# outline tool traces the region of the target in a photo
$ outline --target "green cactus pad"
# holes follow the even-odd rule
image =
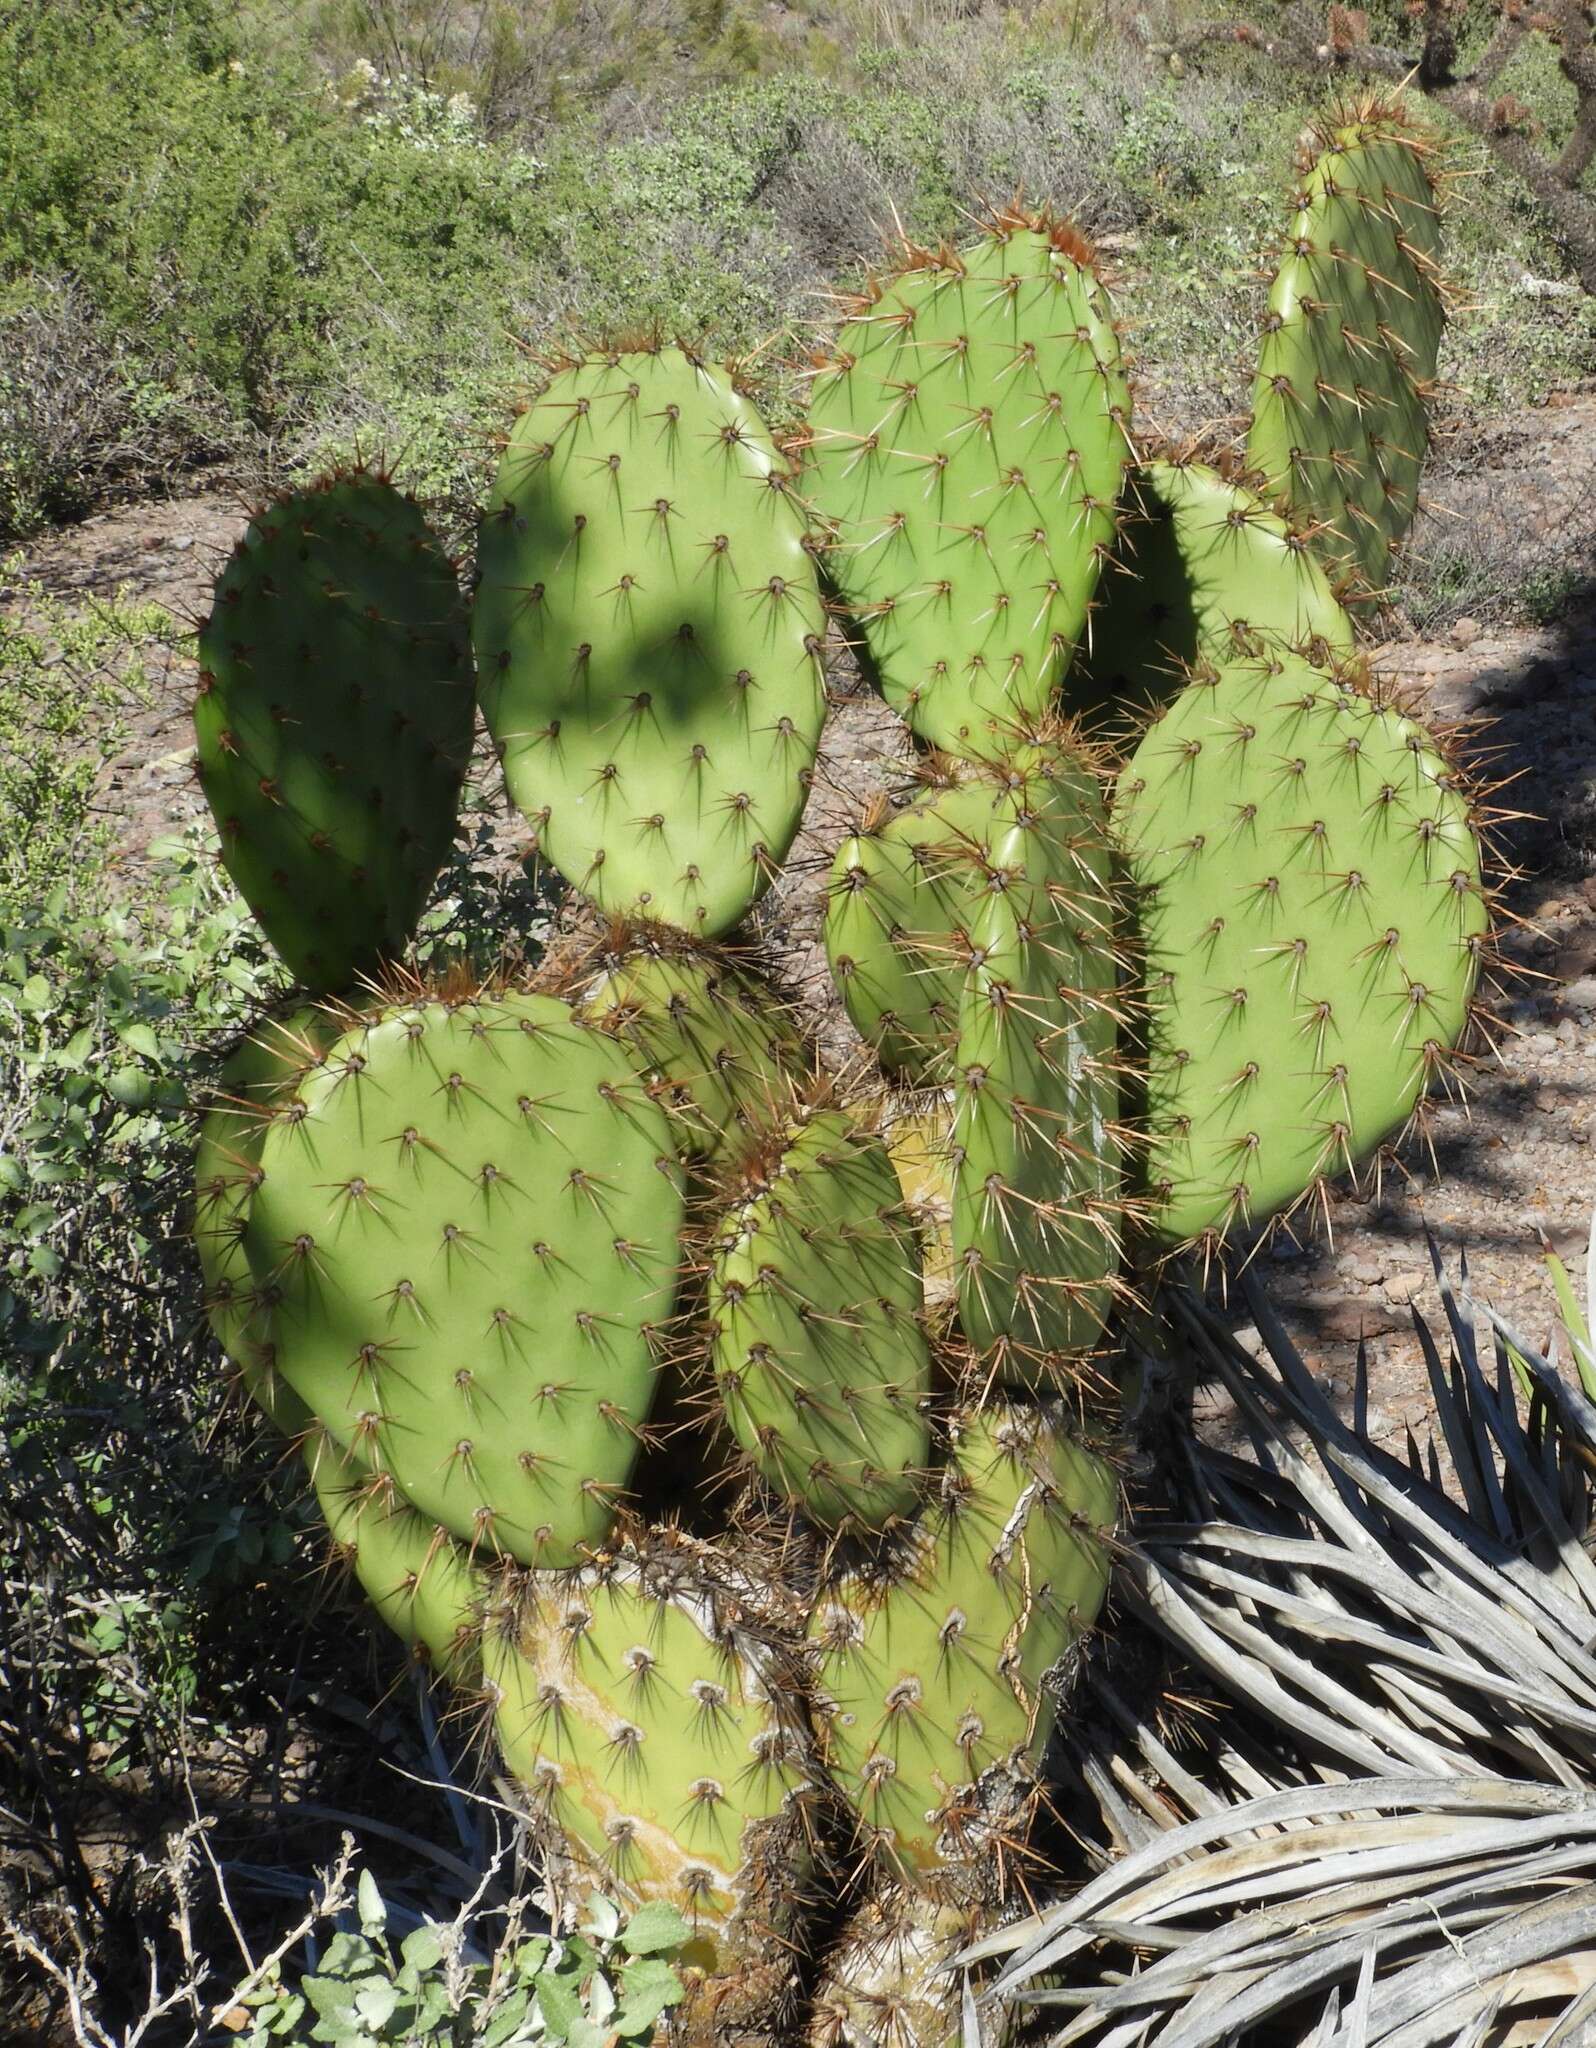
[[[819,1111],[791,1138],[764,1186],[726,1221],[715,1249],[708,1296],[713,1329],[712,1361],[729,1425],[769,1485],[825,1525],[878,1527],[912,1511],[929,1453],[929,1428],[922,1406],[931,1385],[917,1247],[890,1156],[882,1142],[841,1111]]]
[[[1110,733],[1141,723],[1150,709],[1167,699],[1200,661],[1219,663],[1247,652],[1263,640],[1301,652],[1322,665],[1354,650],[1354,627],[1309,542],[1248,488],[1200,462],[1150,461],[1130,474],[1134,513],[1122,535],[1122,559],[1101,583],[1088,640],[1067,683],[1066,708]]]
[[[253,1399],[284,1434],[297,1436],[311,1420],[309,1411],[276,1370],[272,1350],[253,1329],[255,1291],[244,1242],[250,1204],[259,1175],[263,1127],[274,1106],[291,1098],[303,1077],[319,1064],[349,1024],[345,1014],[303,1005],[285,1017],[269,1020],[235,1047],[218,1076],[215,1101],[201,1118],[195,1157],[195,1239],[205,1291],[205,1308],[215,1337]]]
[[[1047,1384],[1062,1354],[1077,1354],[1097,1343],[1112,1302],[1119,1257],[1122,1170],[1114,1127],[1118,1113],[1117,1006],[1119,913],[1104,811],[1094,775],[1061,751],[1051,758],[1051,773],[1029,778],[1023,821],[992,837],[981,869],[986,891],[971,931],[974,963],[963,987],[955,1067],[953,1228],[963,1331],[1007,1384]]]
[[[983,1805],[973,1791],[986,1772],[1003,1765],[1030,1779],[1053,1720],[1053,1702],[1043,1680],[1095,1620],[1106,1591],[1110,1568],[1100,1532],[1113,1530],[1119,1491],[1111,1467],[1070,1439],[1042,1409],[995,1408],[974,1412],[963,1425],[942,1494],[891,1569],[874,1579],[852,1578],[821,1598],[809,1628],[820,1658],[824,1750],[830,1773],[903,1870],[920,1879],[978,1852]]]
[[[1464,1030],[1487,915],[1469,806],[1422,727],[1372,703],[1295,658],[1245,662],[1194,682],[1150,731],[1121,775],[1115,816],[1139,892],[1149,1001],[1148,1110],[1153,1228],[1176,1244],[1286,1210],[1325,1177],[1347,1169],[1398,1130]]]
[[[657,946],[622,960],[585,1000],[582,1012],[626,1050],[671,1120],[682,1154],[706,1166],[734,1164],[746,1157],[790,1114],[792,1089],[810,1063],[802,1039],[780,1003],[710,953],[661,951]]]
[[[485,1672],[495,1698],[499,1744],[512,1774],[537,1798],[571,1850],[630,1901],[666,1900],[703,1930],[714,1930],[759,1905],[760,1835],[775,1832],[804,1777],[798,1740],[783,1715],[792,1677],[773,1671],[767,1654],[719,1615],[711,1598],[657,1593],[629,1566],[605,1573],[534,1580],[517,1611],[484,1639]],[[802,1857],[784,1875],[791,1893],[803,1885]]]
[[[389,1475],[370,1471],[325,1432],[317,1431],[303,1451],[318,1501],[335,1543],[349,1556],[355,1577],[387,1625],[435,1672],[460,1685],[472,1685],[480,1674],[480,1635],[489,1579],[447,1532],[419,1514],[402,1498]]]
[[[391,1475],[416,1508],[477,1551],[552,1565],[571,1565],[604,1536],[633,1465],[655,1387],[649,1332],[672,1315],[683,1194],[666,1122],[619,1050],[550,996],[507,995],[451,1004],[429,1000],[383,1012],[343,1038],[266,1127],[245,1244],[279,1371],[343,1444]]]
[[[980,754],[1043,715],[1067,673],[1114,530],[1115,508],[1128,451],[1129,400],[1107,298],[1078,235],[1013,215],[958,255],[919,252],[842,327],[830,357],[815,373],[810,411],[812,500],[838,532],[827,564],[862,630],[867,660],[885,696],[925,743],[959,755]]]
[[[711,938],[734,926],[774,879],[798,826],[823,718],[822,611],[804,523],[785,471],[759,415],[724,374],[673,349],[599,358],[560,372],[515,426],[482,525],[474,628],[485,713],[513,796],[549,861],[610,914],[645,916]]]
[[[1325,134],[1321,153],[1306,176],[1284,256],[1272,285],[1256,380],[1247,460],[1296,519],[1317,530],[1315,543],[1332,574],[1367,592],[1384,588],[1392,548],[1413,521],[1428,438],[1425,393],[1434,377],[1446,306],[1437,268],[1439,230],[1436,194],[1425,163],[1432,148],[1395,108],[1372,106]]]
[[[415,505],[379,475],[358,472],[328,479],[258,512],[220,577],[211,614],[199,633],[201,680],[194,707],[200,781],[218,824],[222,862],[296,979],[315,991],[344,989],[404,951],[452,840],[473,727],[474,689],[467,629],[456,572]]]

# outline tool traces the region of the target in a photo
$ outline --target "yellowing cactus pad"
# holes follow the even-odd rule
[[[764,1672],[760,1648],[722,1621],[710,1596],[652,1591],[632,1567],[605,1574],[539,1578],[484,1642],[485,1675],[496,1692],[498,1736],[507,1762],[577,1852],[628,1900],[666,1899],[698,1926],[712,1929],[761,1906],[758,1834],[780,1820],[804,1779],[799,1742],[783,1718],[774,1675]],[[779,1924],[779,1894],[801,1894],[804,1871],[788,1844],[792,1867],[772,1873],[770,1910]]]

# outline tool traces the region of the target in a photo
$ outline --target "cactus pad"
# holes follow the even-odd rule
[[[824,1743],[829,1770],[902,1869],[921,1878],[976,1853],[983,1809],[974,1789],[987,1771],[1010,1764],[1030,1779],[1051,1725],[1053,1707],[1043,1680],[1095,1619],[1108,1586],[1109,1566],[1099,1533],[1113,1528],[1118,1496],[1116,1477],[1102,1460],[1073,1442],[1043,1410],[995,1408],[968,1417],[938,1505],[930,1508],[900,1557],[876,1579],[852,1578],[821,1599],[811,1623],[825,1712]]]
[[[430,1669],[458,1684],[471,1685],[479,1675],[482,1612],[488,1589],[487,1576],[445,1531],[419,1514],[401,1497],[389,1474],[373,1472],[319,1430],[304,1447],[317,1499],[336,1545],[348,1555],[356,1578],[383,1620]]]
[[[330,478],[257,513],[218,582],[213,611],[199,632],[200,688],[194,707],[200,781],[219,826],[222,860],[268,937],[298,979],[314,990],[341,990],[404,950],[452,840],[475,716],[469,642],[456,572],[414,504],[379,475],[358,472]]]
[[[1464,1030],[1487,913],[1468,804],[1424,730],[1292,657],[1238,664],[1193,683],[1149,732],[1122,774],[1115,814],[1139,891],[1149,995],[1148,1110],[1153,1227],[1178,1243],[1287,1209],[1323,1178],[1349,1168],[1398,1130]]]
[[[1370,107],[1324,135],[1322,150],[1305,179],[1284,257],[1272,285],[1255,387],[1247,461],[1298,520],[1317,529],[1317,546],[1332,573],[1369,592],[1384,588],[1391,549],[1413,521],[1428,438],[1425,396],[1435,372],[1445,307],[1436,261],[1439,237],[1436,193],[1425,162],[1432,148],[1393,107]]]
[[[756,411],[724,374],[673,349],[598,358],[560,371],[515,426],[483,521],[474,627],[484,707],[512,796],[533,827],[540,852],[610,914],[645,916],[709,938],[736,924],[778,873],[799,822],[824,712],[821,603],[804,525],[780,459]]]
[[[1072,230],[1012,215],[959,254],[910,251],[907,266],[859,304],[815,374],[810,411],[812,500],[838,532],[827,564],[863,632],[866,658],[885,696],[926,744],[964,755],[993,752],[994,738],[1035,723],[1065,679],[1114,530],[1115,507],[1128,450],[1129,401],[1110,309],[1084,244]]]
[[[788,1117],[793,1085],[804,1073],[808,1058],[800,1036],[781,1006],[722,960],[698,950],[673,952],[655,946],[621,961],[586,999],[583,1013],[627,1052],[671,1120],[682,1154],[707,1166],[734,1164],[746,1157]]]
[[[921,1405],[930,1390],[930,1357],[919,1319],[922,1307],[918,1251],[890,1156],[882,1142],[840,1111],[819,1111],[791,1138],[763,1188],[726,1219],[711,1272],[712,1361],[730,1427],[769,1485],[827,1525],[879,1526],[912,1510],[929,1451],[929,1430]]]
[[[666,1123],[619,1051],[551,997],[507,995],[460,1003],[426,1001],[380,1013],[341,1040],[266,1127],[245,1243],[279,1370],[343,1445],[392,1476],[415,1507],[470,1547],[527,1561],[569,1565],[603,1537],[630,1474],[655,1387],[648,1329],[671,1316],[683,1195]]]
[[[974,961],[962,993],[955,1070],[953,1227],[963,1331],[1009,1383],[1047,1380],[1056,1354],[1078,1353],[1096,1343],[1111,1305],[1119,1256],[1121,1168],[1115,1126],[1119,1103],[1117,1046],[1118,912],[1102,803],[1093,774],[1062,752],[1040,753],[1023,785],[1022,821],[991,837],[981,868],[985,892],[971,935]]]
[[[600,1574],[537,1577],[484,1643],[485,1672],[495,1694],[499,1742],[512,1771],[539,1799],[571,1849],[631,1900],[665,1899],[707,1931],[767,1906],[758,1889],[765,1864],[757,1836],[781,1834],[789,1800],[805,1781],[798,1738],[783,1716],[783,1692],[765,1651],[724,1618],[710,1596],[656,1591],[630,1564]],[[781,1873],[789,1896],[801,1890],[803,1858],[789,1842],[790,1867]],[[779,1932],[780,1900],[773,1895],[767,1909]]]
[[[1189,670],[1202,661],[1219,663],[1245,653],[1261,640],[1293,649],[1322,664],[1353,651],[1353,625],[1308,540],[1244,485],[1196,461],[1150,461],[1131,473],[1137,511],[1122,534],[1126,559],[1104,576],[1089,639],[1067,683],[1067,709],[1116,734],[1173,694]]]

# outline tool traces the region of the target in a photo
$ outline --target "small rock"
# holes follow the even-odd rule
[[[185,551],[191,549],[195,544],[196,537],[190,533],[173,537],[169,544],[174,551]]]
[[[1351,1261],[1346,1268],[1349,1277],[1365,1285],[1377,1285],[1382,1278],[1383,1267],[1377,1260],[1367,1257],[1361,1257]]]
[[[1543,1056],[1553,1053],[1557,1048],[1557,1041],[1550,1033],[1536,1032],[1524,1041],[1525,1049],[1532,1053]]]
[[[1421,1271],[1397,1272],[1387,1277],[1384,1283],[1384,1292],[1388,1300],[1398,1305],[1405,1305],[1419,1296],[1424,1291],[1429,1276]]]
[[[1448,637],[1449,644],[1460,651],[1465,650],[1474,644],[1481,636],[1482,629],[1478,621],[1468,615],[1459,619],[1450,630]]]

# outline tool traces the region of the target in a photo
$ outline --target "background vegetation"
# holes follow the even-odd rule
[[[1244,403],[1263,249],[1280,227],[1286,167],[1314,102],[1245,49],[1173,67],[1161,56],[1179,21],[1100,0],[1006,8],[937,0],[478,0],[8,0],[0,9],[0,538],[209,474],[255,488],[359,447],[383,446],[461,538],[531,350],[646,325],[756,355],[778,415],[795,407],[789,361],[829,282],[857,275],[893,223],[930,240],[1018,186],[1081,219],[1122,274],[1145,419],[1179,432],[1213,428]],[[413,1710],[395,1649],[352,1628],[321,1579],[320,1546],[279,1450],[231,1404],[202,1317],[186,1212],[195,1094],[226,1043],[274,990],[276,973],[197,835],[167,842],[131,883],[111,862],[96,793],[170,626],[146,610],[53,606],[13,568],[0,646],[0,1917],[11,1930],[0,1990],[19,2042],[48,2039],[91,1988],[110,2041],[146,2011],[151,1941],[165,1969],[192,1942],[217,1959],[212,1980],[143,2036],[186,2041],[303,1910],[312,1872],[355,1822],[382,1872],[381,1910],[349,1968],[395,1981],[421,1912],[460,1915],[457,1990],[497,1940],[469,1916],[494,1909],[506,1840],[456,1791],[442,1845],[433,1783],[454,1781],[469,1734]],[[1466,303],[1449,341],[1452,414],[1466,426],[1596,373],[1596,324],[1529,201],[1463,141],[1450,247]],[[481,790],[427,926],[429,946],[452,946],[463,926],[535,946],[544,907],[493,855]],[[1538,582],[1460,539],[1409,571],[1409,615],[1433,625],[1469,608],[1551,612],[1570,588],[1556,561]],[[1551,125],[1564,116],[1556,71],[1531,69],[1512,86]],[[261,2032],[287,2009],[255,2001],[220,2028]]]

